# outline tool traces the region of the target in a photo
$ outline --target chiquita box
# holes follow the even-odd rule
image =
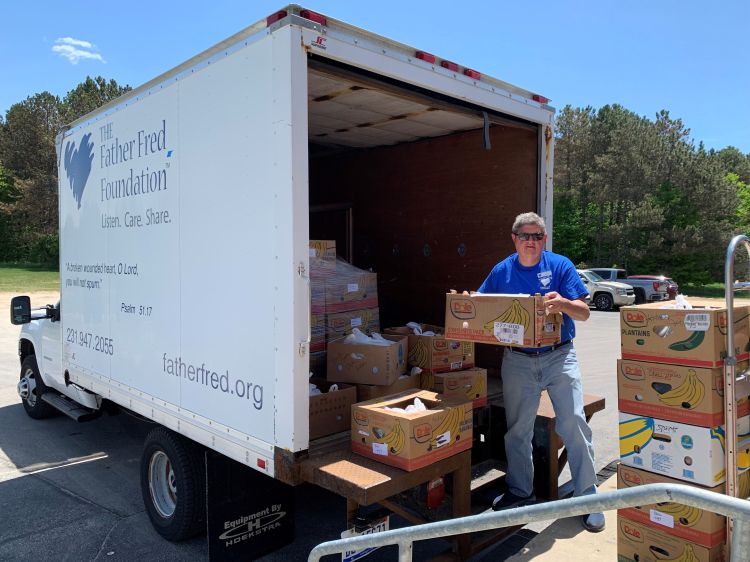
[[[723,426],[709,428],[619,412],[620,463],[704,486],[712,487],[725,482],[725,434]],[[750,468],[750,459],[748,437],[750,430],[750,418],[746,416],[738,420],[737,428],[739,444],[736,449],[739,469],[743,471]]]
[[[436,393],[423,390],[411,390],[397,394],[354,404],[352,408],[351,447],[354,452],[392,466],[408,471],[412,471],[449,457],[472,447],[473,418],[471,401],[444,397]],[[398,408],[405,409],[407,405],[414,404],[416,398],[420,399],[428,409],[423,411],[405,412],[395,411],[387,408]]]
[[[622,359],[627,359],[705,367],[720,367],[727,352],[726,307],[725,299],[690,298],[691,309],[677,309],[664,302],[651,303],[637,306],[620,307]],[[750,305],[735,305],[733,309],[734,331],[734,353],[738,360],[747,359],[750,348]]]
[[[446,296],[445,337],[451,339],[498,345],[515,346],[530,348],[549,346],[560,342],[562,321],[562,314],[546,314],[542,295],[511,295],[474,293],[469,295],[448,292]]]
[[[717,545],[710,548],[691,542],[667,532],[650,527],[618,514],[617,521],[618,526],[617,541],[617,562],[666,562],[670,561],[691,562],[725,562],[725,549],[723,544]]]
[[[628,360],[618,360],[618,406],[620,411],[706,427],[715,427],[724,424],[723,367],[709,368]],[[743,380],[735,383],[736,408],[735,413],[738,418],[746,416],[750,411],[748,399],[750,395],[750,381]],[[749,362],[745,361],[738,364],[738,371],[746,370]]]

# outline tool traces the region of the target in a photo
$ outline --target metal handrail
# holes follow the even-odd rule
[[[661,483],[644,485],[624,489],[577,497],[496,512],[492,512],[387,531],[321,543],[310,552],[307,562],[318,562],[322,556],[396,544],[399,545],[399,562],[410,562],[412,558],[412,544],[416,541],[477,532],[540,521],[583,515],[591,513],[664,502],[670,502],[714,512],[734,519],[734,530],[731,541],[731,562],[744,562],[750,559],[750,501],[737,498],[686,485]]]

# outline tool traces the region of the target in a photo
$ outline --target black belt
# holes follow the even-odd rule
[[[572,344],[572,340],[567,340],[567,341],[552,345],[547,347],[540,350],[527,350],[519,348],[510,347],[509,349],[513,352],[516,352],[531,356],[540,356],[565,346]]]

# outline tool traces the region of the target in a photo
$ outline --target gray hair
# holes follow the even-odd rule
[[[546,227],[544,219],[534,212],[527,212],[520,214],[516,217],[512,227],[512,233],[518,234],[520,228],[526,225],[535,225],[541,228],[542,231],[546,233]]]

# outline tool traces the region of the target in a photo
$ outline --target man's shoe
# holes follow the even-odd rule
[[[529,505],[536,500],[534,493],[526,497],[521,497],[516,495],[509,491],[506,492],[506,493],[500,496],[496,497],[492,504],[492,509],[495,511],[499,511],[507,509]]]
[[[605,519],[604,514],[600,512],[592,513],[581,517],[583,527],[588,531],[594,533],[602,532],[605,528]]]

